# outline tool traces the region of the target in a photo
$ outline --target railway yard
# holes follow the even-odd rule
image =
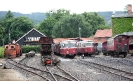
[[[19,57],[12,59],[2,59],[4,60],[0,62],[2,62],[5,64],[6,68],[7,69],[1,69],[2,74],[1,72],[0,74],[1,78],[0,80],[3,81],[133,81],[133,58],[129,53],[126,58],[114,58],[109,56],[105,56],[101,54],[96,56],[88,57],[87,56],[83,58],[79,56],[76,56],[74,59],[70,58],[64,58],[59,56],[55,56],[60,59],[61,62],[56,66],[50,66],[52,65],[44,66],[41,64],[40,55],[41,54],[37,54],[33,57],[25,57],[25,54],[24,54],[20,57]],[[4,77],[4,76],[8,77],[8,79]],[[2,71],[6,71],[4,72]]]

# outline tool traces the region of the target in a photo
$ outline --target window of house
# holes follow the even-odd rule
[[[110,39],[108,38],[110,37],[106,37],[106,40]]]
[[[101,37],[98,37],[98,41],[102,40],[101,39]]]

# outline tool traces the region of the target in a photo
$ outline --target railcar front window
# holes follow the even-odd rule
[[[69,43],[68,46],[68,48],[75,47],[76,47],[76,43]]]
[[[84,43],[85,47],[89,47],[94,45],[91,43],[86,43],[85,44]]]

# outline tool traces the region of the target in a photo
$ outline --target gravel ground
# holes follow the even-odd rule
[[[33,81],[29,79],[22,74],[18,71],[13,69],[7,68],[8,69],[3,69],[3,66],[1,66],[0,71],[0,81]],[[4,65],[6,62],[6,60],[4,59],[0,59],[0,63],[2,63]]]
[[[95,68],[88,65],[86,65],[80,62],[79,59],[81,59],[81,57],[76,56],[75,59],[64,58],[56,56],[61,60],[61,63],[58,65],[68,72],[74,76],[81,81],[130,81],[123,78],[118,77],[120,76],[113,75],[108,73]],[[97,55],[99,56],[91,57],[86,57],[83,59],[82,60],[94,62],[99,63],[104,65],[108,65],[112,67],[115,67],[120,68],[124,70],[131,71],[133,71],[133,57],[129,56],[129,55],[125,58],[113,58],[109,56]],[[26,65],[41,69],[46,70],[44,66],[42,66],[40,60],[41,60],[40,58],[40,54],[36,54],[36,56],[32,58],[24,60],[24,61],[21,62],[26,64]],[[42,79],[39,79],[41,78],[32,74],[26,73],[28,72],[23,71],[20,69],[10,66],[8,67],[11,67],[22,75],[19,76],[24,76],[26,80],[27,79],[28,79],[32,81],[42,81]],[[19,58],[15,58],[15,60],[19,62],[20,60],[24,58],[24,55]],[[40,73],[45,76],[48,76],[44,74],[46,73],[37,72]]]

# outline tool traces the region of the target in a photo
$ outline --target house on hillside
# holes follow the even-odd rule
[[[133,5],[129,4],[127,6],[127,13],[123,14],[119,14],[113,13],[112,16],[112,31],[113,35],[120,34],[124,32],[129,32],[133,31],[133,17],[132,10],[132,6]]]
[[[112,37],[112,29],[106,29],[102,30],[97,30],[94,36],[94,42],[97,43],[98,43],[98,48],[101,52],[102,44],[102,43],[106,41],[111,37]]]
[[[46,36],[45,35],[34,28],[32,29],[25,34],[16,41],[15,43],[17,43],[21,45],[39,45],[39,41],[40,37]]]

